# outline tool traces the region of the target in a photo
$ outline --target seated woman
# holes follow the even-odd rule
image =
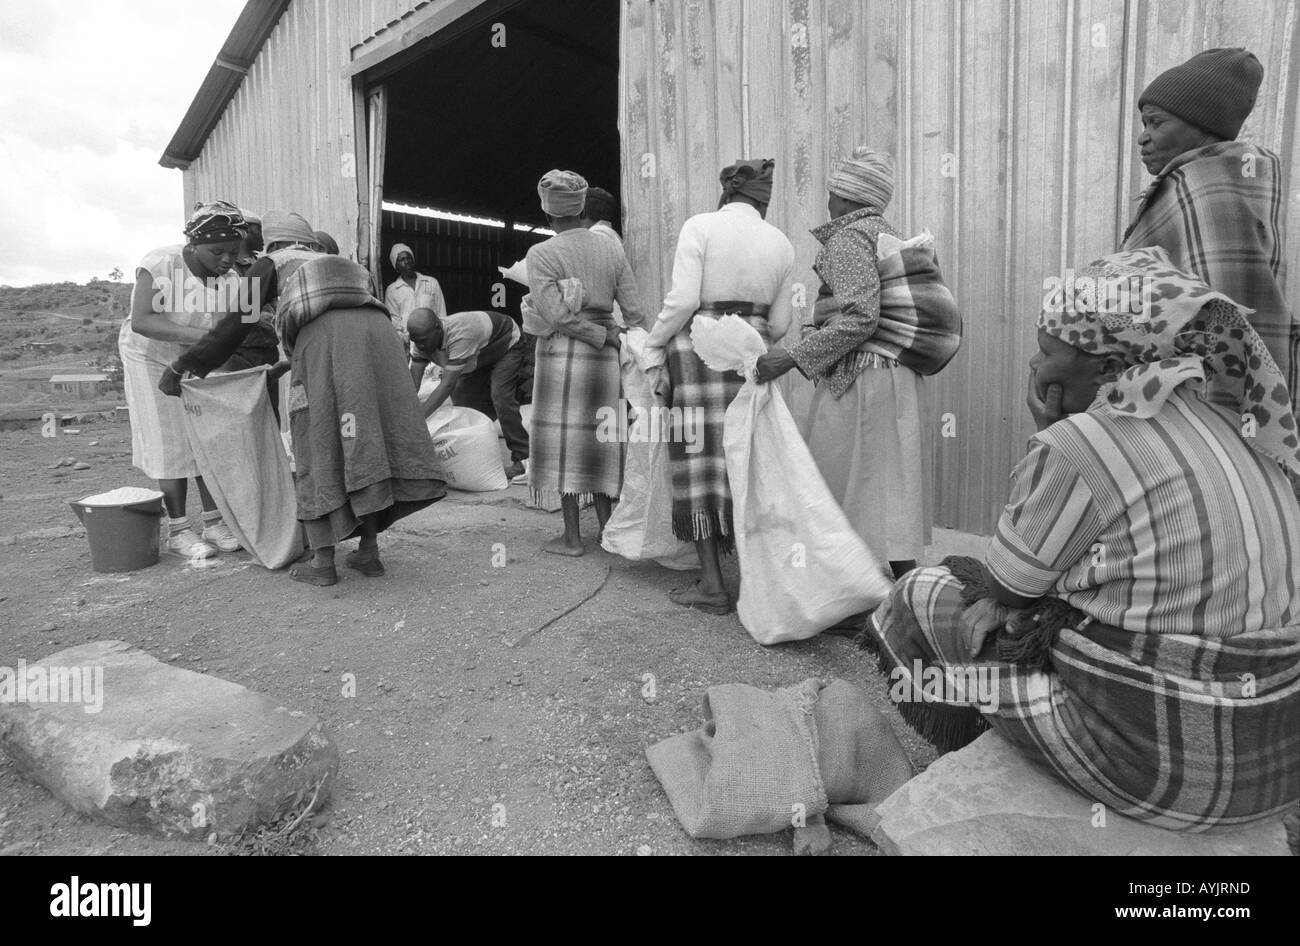
[[[293,367],[287,408],[296,464],[295,478],[298,512],[314,557],[290,569],[293,580],[326,587],[337,582],[333,548],[341,540],[360,537],[359,549],[348,556],[345,564],[367,576],[381,576],[385,570],[378,556],[377,535],[394,522],[444,497],[446,485],[435,475],[436,456],[408,376],[404,346],[391,327],[388,310],[371,294],[369,274],[364,267],[336,255],[314,254],[278,283],[277,326]]]
[[[1143,311],[1135,316],[1108,306],[1043,313],[1038,320],[1040,350],[1030,363],[1028,404],[1037,424],[984,562],[960,558],[909,573],[869,623],[864,637],[898,685],[890,690],[906,719],[941,748],[956,748],[987,723],[1067,784],[1118,813],[1170,828],[1193,830],[1246,823],[1283,812],[1300,797],[1300,514],[1283,470],[1300,471],[1300,446],[1282,373],[1236,303],[1175,267],[1162,249],[1145,247],[1094,262],[1092,275],[1142,282]],[[922,690],[918,675],[927,665],[980,673],[994,684],[974,699]],[[1209,378],[1236,401],[1229,412],[1202,397]]]

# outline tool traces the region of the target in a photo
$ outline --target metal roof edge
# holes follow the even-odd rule
[[[198,157],[210,134],[238,90],[240,84],[292,0],[248,0],[158,163],[164,167],[184,170]]]

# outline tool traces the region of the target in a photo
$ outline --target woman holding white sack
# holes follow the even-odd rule
[[[789,350],[775,348],[759,359],[755,370],[759,382],[770,382],[796,367],[816,384],[809,412],[807,444],[825,481],[855,530],[879,558],[887,559],[896,579],[912,569],[930,539],[931,479],[921,420],[923,378],[903,355],[909,327],[889,324],[881,316],[881,279],[877,264],[881,245],[902,245],[900,234],[883,215],[894,191],[893,170],[889,155],[859,147],[851,159],[841,162],[828,181],[830,222],[811,231],[822,245],[813,268],[822,282],[814,309],[814,329]]]

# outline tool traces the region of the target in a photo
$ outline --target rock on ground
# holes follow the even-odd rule
[[[1285,855],[1289,853],[1281,817],[1239,829],[1190,834],[1153,827],[1106,810],[1037,769],[1009,742],[991,730],[961,750],[940,757],[924,772],[898,790],[876,809],[871,838],[888,855]]]
[[[121,641],[100,641],[61,651],[26,667],[29,689],[27,702],[9,701],[0,676],[0,746],[23,772],[79,812],[130,830],[171,837],[204,838],[213,833],[225,838],[274,820],[314,799],[314,808],[325,803],[338,773],[338,752],[315,717],[286,709],[271,698],[228,681],[170,666]],[[77,682],[85,685],[78,701],[38,702],[31,687],[37,667],[52,678],[51,668],[60,668],[65,678],[64,698],[74,695],[68,670],[80,671]]]

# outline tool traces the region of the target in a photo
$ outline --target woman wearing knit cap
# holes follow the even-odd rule
[[[409,335],[406,329],[406,320],[412,310],[419,308],[430,308],[441,318],[447,314],[444,298],[438,281],[434,277],[417,272],[413,252],[407,244],[397,243],[390,249],[389,260],[399,276],[387,288],[384,301],[390,313],[393,324],[404,343],[409,342]]]
[[[137,268],[129,316],[124,320],[119,336],[126,400],[130,409],[133,465],[155,480],[163,494],[169,532],[166,549],[192,560],[211,558],[219,551],[238,551],[239,543],[223,519],[201,478],[188,440],[180,398],[167,396],[158,386],[177,373],[176,363],[188,347],[203,340],[231,299],[239,299],[234,265],[246,237],[245,222],[237,207],[225,200],[198,204],[184,229],[186,244],[161,247],[147,254]],[[194,531],[187,516],[187,483],[193,476],[200,490],[203,524],[201,536]]]
[[[694,586],[670,593],[672,602],[716,615],[733,611],[735,602],[725,586],[719,557],[735,548],[732,498],[722,445],[725,414],[744,382],[738,373],[712,371],[695,352],[690,337],[691,322],[698,313],[716,317],[731,313],[742,317],[767,340],[782,337],[791,323],[794,250],[785,234],[764,219],[772,195],[774,160],[738,160],[720,171],[722,191],[717,210],[692,216],[681,227],[674,259],[671,286],[646,346],[648,355],[662,364],[655,382],[657,391],[681,417],[695,417],[699,436],[689,451],[682,437],[672,437],[668,445],[672,472],[672,527],[679,540],[694,542],[703,574]]]
[[[585,553],[580,533],[579,500],[591,495],[602,531],[621,490],[624,446],[617,438],[600,437],[602,408],[620,410],[621,384],[619,354],[620,330],[611,313],[616,300],[628,325],[641,325],[644,321],[631,268],[620,245],[586,228],[581,219],[587,192],[587,181],[573,172],[553,169],[540,179],[538,190],[541,206],[557,235],[529,249],[526,257],[531,306],[544,329],[529,332],[538,336],[534,374],[533,419],[530,440],[529,486],[535,499],[560,500],[564,521],[564,534],[542,546],[545,552],[577,557]]]
[[[877,243],[881,234],[900,235],[883,215],[894,193],[893,169],[888,154],[860,147],[851,159],[841,162],[828,179],[830,222],[811,231],[822,245],[813,268],[822,281],[814,309],[814,329],[788,351],[776,347],[757,362],[758,380],[771,381],[795,367],[817,383],[809,412],[808,446],[829,489],[862,539],[901,576],[912,568],[930,537],[928,472],[921,432],[922,377],[899,362],[900,348],[891,342],[902,336],[881,321]]]
[[[1289,309],[1283,290],[1285,254],[1281,227],[1286,208],[1282,167],[1278,154],[1256,145],[1234,140],[1254,107],[1264,70],[1257,58],[1242,48],[1209,49],[1154,78],[1137,101],[1143,128],[1138,140],[1142,161],[1153,178],[1122,241],[1122,249],[1161,245],[1179,267],[1189,270],[1237,302],[1254,310],[1249,320],[1280,367],[1291,391],[1300,390],[1300,323]],[[1218,397],[1217,384],[1210,384],[1210,397]]]

